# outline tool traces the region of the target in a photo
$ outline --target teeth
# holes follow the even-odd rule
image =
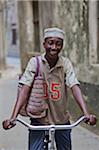
[[[58,52],[54,51],[51,51],[51,54],[56,54]]]

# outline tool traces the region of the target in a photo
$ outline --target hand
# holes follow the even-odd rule
[[[16,125],[14,121],[14,119],[7,119],[9,120],[4,120],[2,123],[3,128],[6,130],[10,129]]]
[[[93,126],[94,125],[96,125],[97,120],[96,116],[91,114],[86,114],[88,115],[84,115],[86,116],[85,123],[86,123]]]

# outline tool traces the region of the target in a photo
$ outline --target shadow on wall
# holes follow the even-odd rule
[[[92,84],[88,83],[80,82],[81,84],[81,89],[86,103],[88,107],[88,109],[90,112],[91,113],[95,114],[97,117],[98,120],[99,116],[99,100],[98,102],[99,96],[99,85]],[[75,102],[75,101],[71,95],[70,93],[69,102],[69,109],[73,119],[77,119],[77,117],[81,116],[82,113],[78,106]],[[95,133],[99,135],[99,121],[97,121],[97,123],[96,127],[94,127],[84,124],[84,127],[88,128],[90,130]]]

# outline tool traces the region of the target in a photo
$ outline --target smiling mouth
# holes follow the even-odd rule
[[[50,53],[53,55],[57,54],[57,50],[54,50],[50,49]]]

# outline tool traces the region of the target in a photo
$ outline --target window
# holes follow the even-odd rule
[[[16,45],[17,38],[16,29],[12,29],[12,45]]]

